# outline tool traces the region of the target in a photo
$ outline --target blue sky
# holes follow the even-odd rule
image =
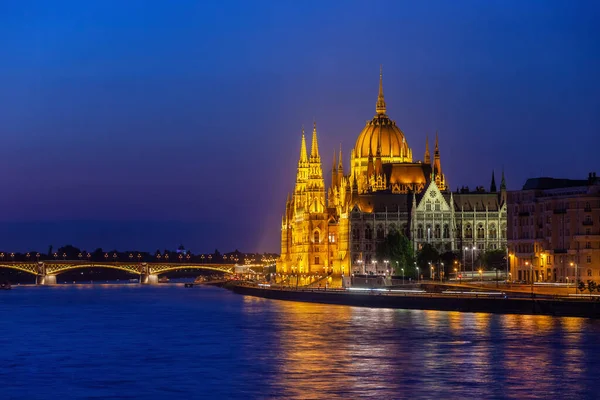
[[[439,131],[442,166],[451,187],[489,185],[491,172],[505,170],[509,188],[518,189],[529,176],[581,178],[598,169],[600,90],[600,3],[592,1],[376,1],[218,1],[31,1],[0,2],[0,134],[2,138],[0,216],[0,248],[23,250],[71,243],[82,247],[173,248],[182,243],[196,252],[214,250],[279,251],[279,225],[286,195],[293,187],[302,124],[309,127],[316,118],[324,171],[330,170],[333,150],[341,144],[347,157],[366,120],[375,113],[379,64],[383,64],[385,93],[389,114],[403,130],[416,158],[422,158],[426,136]]]

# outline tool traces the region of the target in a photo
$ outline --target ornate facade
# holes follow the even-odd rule
[[[506,247],[506,187],[503,175],[500,192],[496,191],[494,178],[489,193],[479,187],[474,193],[464,189],[451,193],[442,169],[438,136],[436,132],[434,154],[431,158],[427,137],[423,161],[414,161],[412,151],[403,132],[388,116],[383,90],[382,74],[380,72],[379,89],[375,115],[362,130],[350,155],[350,170],[345,174],[341,148],[338,155],[334,152],[330,186],[326,194],[315,124],[312,135],[311,156],[307,157],[305,136],[303,131],[295,187],[292,197],[288,196],[281,227],[281,256],[277,263],[278,272],[287,273],[319,274],[323,272],[338,274],[361,271],[382,272],[386,267],[378,264],[375,255],[377,246],[391,230],[401,231],[411,239],[415,250],[419,250],[424,243],[429,243],[441,251],[457,251],[467,246],[477,249],[499,249]]]

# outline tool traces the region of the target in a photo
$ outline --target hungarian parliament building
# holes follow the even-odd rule
[[[277,272],[284,273],[320,274],[324,273],[347,274],[357,271],[376,272],[384,267],[376,262],[376,246],[391,232],[397,231],[409,238],[416,253],[428,242],[441,253],[448,251],[460,252],[466,248],[482,250],[505,249],[507,224],[506,187],[504,173],[497,191],[493,173],[489,192],[480,187],[473,191],[466,189],[451,192],[442,169],[437,133],[432,158],[427,138],[423,161],[415,160],[404,133],[388,115],[383,90],[382,74],[380,72],[379,89],[375,115],[361,131],[351,152],[349,167],[344,166],[341,148],[338,157],[334,157],[331,173],[331,186],[326,190],[318,143],[316,122],[313,127],[309,154],[303,130],[294,191],[287,199],[281,226],[281,255],[277,262]]]

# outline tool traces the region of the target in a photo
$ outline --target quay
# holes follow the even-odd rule
[[[423,291],[395,289],[364,289],[360,290],[338,289],[323,290],[314,288],[296,289],[273,287],[266,285],[229,284],[224,287],[235,293],[245,295],[278,300],[354,306],[360,307],[429,310],[467,312],[478,312],[504,314],[517,314],[563,316],[591,318],[600,318],[600,301],[596,298],[586,296],[576,297],[559,297],[545,296],[527,297],[522,295],[499,292],[475,292],[469,293],[463,292],[435,293]]]

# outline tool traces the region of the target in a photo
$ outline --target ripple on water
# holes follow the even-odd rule
[[[185,289],[181,286],[163,285],[153,287],[125,286],[65,286],[50,288],[20,287],[0,295],[0,382],[3,398],[41,399],[50,398],[229,398],[344,399],[367,398],[430,398],[440,396],[447,398],[594,398],[598,367],[600,323],[592,320],[539,316],[499,315],[410,310],[371,309],[275,301],[239,296],[217,288]]]

